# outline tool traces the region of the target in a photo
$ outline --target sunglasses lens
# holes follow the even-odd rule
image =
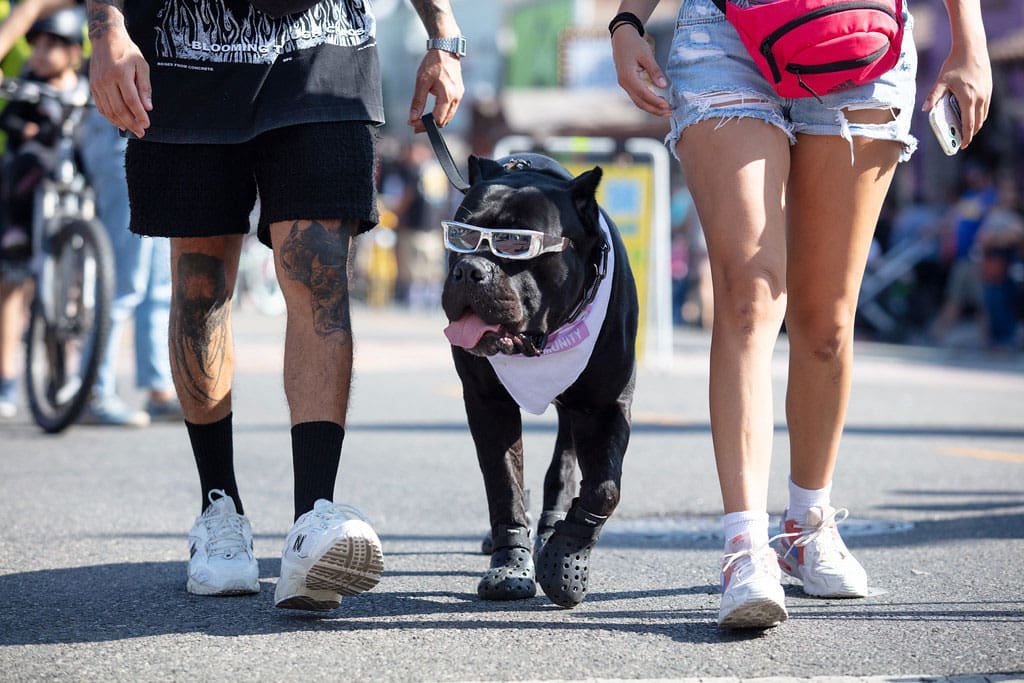
[[[491,241],[495,251],[501,256],[512,257],[518,257],[529,253],[532,242],[532,237],[528,235],[523,235],[511,233],[506,233],[496,232],[491,235]]]
[[[481,237],[480,231],[468,227],[456,225],[448,225],[446,232],[446,238],[451,249],[473,251],[478,247]]]

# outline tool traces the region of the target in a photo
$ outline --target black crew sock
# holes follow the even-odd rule
[[[316,500],[322,498],[333,501],[334,490],[345,432],[339,424],[326,421],[299,423],[291,428],[294,481],[294,514],[296,519],[302,514],[312,509]]]
[[[221,489],[234,500],[238,514],[244,514],[242,503],[238,491],[233,465],[233,447],[232,414],[230,413],[224,418],[211,424],[196,424],[185,421],[199,475],[202,492],[202,510],[205,511],[210,504],[208,495],[211,490]]]

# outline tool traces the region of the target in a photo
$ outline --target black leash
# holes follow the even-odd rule
[[[432,114],[427,112],[421,118],[437,159],[452,186],[465,195],[471,186],[464,178],[456,166],[450,151],[443,138]]]

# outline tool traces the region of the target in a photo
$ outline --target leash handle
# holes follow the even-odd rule
[[[443,138],[432,114],[427,112],[421,118],[437,159],[445,173],[451,185],[464,194],[469,190],[470,186],[456,166],[450,151]]]

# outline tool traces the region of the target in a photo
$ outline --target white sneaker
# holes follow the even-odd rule
[[[355,595],[373,588],[380,580],[383,570],[383,554],[380,540],[365,518],[355,507],[320,499],[315,502],[313,509],[299,517],[286,537],[282,553],[281,574],[275,592],[275,606],[282,608],[323,611],[336,608],[340,603],[342,595]]]
[[[784,572],[802,581],[804,592],[812,596],[836,598],[848,598],[865,597],[868,592],[868,584],[865,570],[848,550],[837,529],[837,524],[845,520],[849,513],[845,508],[837,510],[830,506],[816,506],[809,509],[804,524],[784,518],[781,534],[775,538],[779,539],[778,562]]]
[[[254,556],[251,526],[247,518],[237,513],[233,499],[222,490],[211,490],[208,494],[210,505],[196,520],[189,534],[190,556],[187,587],[188,592],[199,595],[226,595],[259,593],[259,568]]]
[[[774,551],[768,544],[757,548],[747,548],[724,556],[722,562],[722,593],[718,624],[722,629],[759,628],[770,628],[786,620],[788,616],[785,605],[785,595],[780,583],[781,575]]]

